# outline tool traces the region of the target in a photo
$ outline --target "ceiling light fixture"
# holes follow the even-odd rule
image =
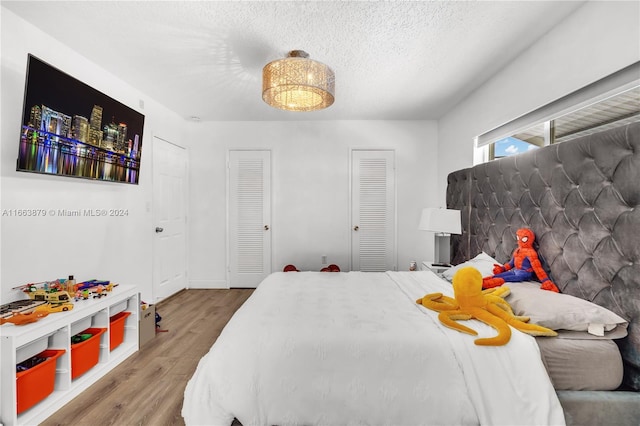
[[[262,98],[269,106],[290,111],[311,111],[323,109],[332,105],[334,101],[335,85],[335,76],[333,71],[326,65],[320,62],[309,59],[309,55],[301,50],[294,50],[289,52],[288,57],[268,63],[263,69],[263,87]]]

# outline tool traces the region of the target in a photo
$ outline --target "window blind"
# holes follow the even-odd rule
[[[640,84],[640,61],[639,61],[593,83],[554,101],[540,108],[528,113],[476,137],[476,147],[481,147],[523,131],[536,124],[548,121],[607,98],[615,94]]]

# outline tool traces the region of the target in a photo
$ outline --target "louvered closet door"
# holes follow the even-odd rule
[[[395,181],[394,152],[389,150],[352,150],[352,159],[352,270],[357,270],[370,272],[379,271],[396,270],[395,203]]]
[[[248,287],[255,288],[271,271],[270,190],[270,151],[235,151],[231,150],[229,154],[229,259],[229,287]]]

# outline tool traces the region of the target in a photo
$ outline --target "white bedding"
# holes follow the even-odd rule
[[[242,307],[233,316],[207,355],[203,357],[186,388],[182,413],[187,425],[230,425],[235,416],[243,425],[417,425],[448,424],[523,425],[564,424],[563,412],[544,367],[534,338],[513,330],[511,341],[502,347],[481,347],[474,344],[474,338],[442,326],[435,313],[416,304],[415,300],[427,293],[442,292],[452,296],[452,285],[428,271],[410,272],[364,273],[359,272],[339,273],[299,272],[275,273],[266,278]],[[494,336],[494,329],[474,320],[468,324],[484,336]]]

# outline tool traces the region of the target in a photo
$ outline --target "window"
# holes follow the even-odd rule
[[[545,140],[544,123],[532,127],[524,131],[498,140],[490,145],[490,160],[514,155],[541,147],[545,145]]]
[[[557,143],[566,141],[583,136],[636,121],[640,121],[640,85],[636,87],[589,106],[557,118],[553,120],[554,126],[554,138],[551,143]]]
[[[475,155],[475,164],[517,154],[555,143],[560,143],[601,131],[640,120],[640,82],[638,78],[640,71],[640,61],[599,81],[555,101],[550,104],[476,137],[477,148]]]
[[[496,159],[517,154],[551,144],[563,142],[635,121],[640,121],[640,85],[603,100],[556,118],[535,125],[525,130],[506,137],[501,138],[489,144],[488,153],[488,160]]]

